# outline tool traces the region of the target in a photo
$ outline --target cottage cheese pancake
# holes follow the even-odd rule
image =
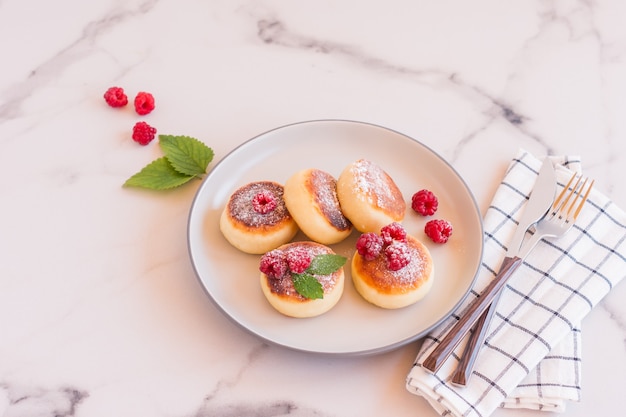
[[[326,172],[318,169],[307,169],[298,172],[291,176],[285,184],[284,191],[285,204],[301,230],[312,240],[324,244],[333,244],[344,240],[352,232],[352,225],[342,212],[337,195],[336,186],[337,182],[333,176]]]
[[[387,243],[378,240],[378,250],[373,253],[367,253],[367,249],[363,250],[363,245],[369,245],[368,248],[376,247],[377,243],[363,243],[363,240],[375,239],[371,233],[366,236],[361,236],[357,242],[357,251],[353,257],[351,265],[352,280],[357,291],[364,299],[377,306],[389,309],[401,308],[415,303],[423,298],[431,289],[434,277],[434,266],[432,258],[426,246],[413,236],[407,235],[402,239],[396,240],[386,239]]]
[[[306,241],[288,243],[262,255],[260,262],[260,282],[262,291],[272,307],[281,313],[290,317],[303,318],[319,316],[333,308],[337,303],[343,294],[345,277],[343,266],[339,267],[331,273],[311,275],[319,282],[322,291],[321,298],[309,298],[298,291],[294,282],[295,276],[302,273],[308,268],[315,257],[322,255],[335,255],[330,247],[314,242]],[[343,265],[344,257],[340,264]]]
[[[406,211],[406,203],[401,192],[393,180],[381,167],[366,159],[360,159],[347,166],[340,175],[337,181],[337,195],[344,214],[359,232],[378,232],[384,226],[393,222],[402,222]]]
[[[246,184],[235,191],[230,197],[220,217],[220,229],[225,238],[235,247],[244,252],[254,254],[261,254],[277,247],[287,242],[293,238],[298,230],[297,224],[290,214],[284,202],[284,189],[282,185],[272,181],[260,181]]]

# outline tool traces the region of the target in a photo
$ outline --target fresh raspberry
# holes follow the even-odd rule
[[[410,253],[408,245],[404,242],[394,242],[386,247],[384,250],[385,255],[388,269],[395,271],[399,270],[406,266],[410,263],[411,259]]]
[[[134,100],[134,104],[135,110],[139,115],[145,115],[149,113],[154,110],[155,106],[155,101],[153,95],[149,93],[145,92],[139,92],[136,96]]]
[[[382,237],[375,233],[363,233],[359,238],[356,243],[357,252],[367,260],[370,261],[376,258],[380,253],[383,247],[384,242]]]
[[[431,216],[437,211],[438,207],[438,200],[436,196],[429,190],[424,189],[415,193],[412,197],[412,209],[418,213],[424,216]]]
[[[277,202],[275,196],[270,192],[266,190],[262,190],[254,196],[252,202],[252,206],[255,212],[262,214],[266,214],[274,210],[277,206]]]
[[[431,220],[426,223],[424,230],[426,234],[433,242],[438,243],[446,243],[451,235],[453,230],[452,225],[448,221],[439,219],[437,220]]]
[[[269,278],[276,279],[282,278],[287,272],[288,266],[285,256],[284,252],[280,250],[275,249],[266,253],[261,257],[259,269],[262,273],[266,274]]]
[[[128,104],[128,99],[123,89],[119,87],[110,87],[104,94],[104,98],[107,104],[112,107],[122,107]]]
[[[290,271],[294,273],[299,274],[303,273],[309,266],[311,262],[311,256],[307,249],[299,246],[296,246],[291,248],[287,251],[286,258],[288,266]]]
[[[157,130],[153,127],[149,125],[145,122],[137,122],[133,128],[133,132],[132,136],[133,140],[137,142],[142,145],[146,145],[150,143],[155,137]]]
[[[395,241],[402,242],[406,242],[406,232],[404,228],[400,223],[395,222],[385,226],[381,230],[381,235],[383,240],[385,244],[390,244]]]

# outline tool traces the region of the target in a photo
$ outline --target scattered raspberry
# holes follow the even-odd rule
[[[307,249],[299,246],[294,247],[289,249],[286,255],[287,264],[291,272],[298,274],[303,273],[309,266],[311,262],[311,258],[310,254]]]
[[[155,137],[157,130],[145,122],[137,122],[133,128],[133,132],[132,136],[133,140],[137,142],[142,145],[146,145],[150,143]]]
[[[426,234],[433,242],[438,243],[446,243],[451,235],[453,230],[452,225],[448,221],[444,220],[431,220],[426,223],[424,230]]]
[[[400,223],[395,222],[385,226],[381,230],[381,236],[385,244],[390,244],[395,241],[402,242],[406,242],[406,232],[404,228]]]
[[[412,209],[418,213],[424,216],[430,216],[434,214],[437,210],[438,206],[438,200],[436,196],[429,190],[424,189],[419,191],[412,196]]]
[[[285,256],[284,252],[280,250],[273,250],[264,254],[261,258],[260,263],[259,270],[270,278],[274,279],[278,279],[282,277],[287,273],[288,265]]]
[[[134,103],[135,111],[140,115],[145,115],[151,112],[155,107],[155,101],[153,95],[149,93],[145,92],[139,92],[135,98]]]
[[[277,206],[277,202],[275,196],[270,192],[264,189],[255,195],[252,201],[252,206],[255,212],[262,214],[266,214],[274,210]]]
[[[359,238],[356,243],[357,252],[367,260],[370,261],[376,258],[380,253],[383,247],[384,242],[382,237],[375,233],[363,233]]]
[[[128,99],[123,89],[119,87],[110,87],[104,94],[104,98],[107,104],[112,107],[123,107],[128,103]]]
[[[390,270],[395,271],[399,270],[406,266],[410,263],[411,259],[410,253],[408,245],[404,242],[394,242],[386,247],[384,250],[385,258],[386,256],[387,266]]]

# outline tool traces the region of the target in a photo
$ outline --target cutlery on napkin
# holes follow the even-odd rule
[[[420,365],[466,308],[496,274],[537,177],[542,161],[521,149],[511,163],[484,217],[485,245],[483,261],[474,288],[459,310],[426,337],[406,380],[406,387],[411,392],[422,396],[442,415],[486,417],[499,407],[539,409],[553,411],[562,411],[567,400],[579,401],[580,397],[580,321],[624,276],[626,269],[626,214],[597,189],[593,190],[573,229],[561,238],[542,240],[503,290],[493,319],[475,365],[473,377],[465,387],[455,386],[449,382],[465,345],[461,343],[447,362],[434,375]],[[563,187],[573,171],[580,171],[580,159],[569,157],[552,157],[556,167],[559,187]]]
[[[524,240],[527,232],[546,216],[550,208],[555,202],[557,182],[554,164],[549,158],[545,158],[539,172],[531,193],[519,219],[512,238],[507,244],[507,251],[498,273],[490,283],[502,282],[500,288],[505,285],[508,278],[512,276],[523,260],[522,248],[528,245],[531,239]],[[494,296],[493,300],[485,302],[487,310],[482,313],[473,327],[454,375],[451,382],[457,385],[465,386],[473,368],[473,362],[482,345],[492,317],[496,309],[500,291],[493,291]],[[423,367],[435,373],[454,350],[456,344],[463,340],[465,332],[456,330],[469,313],[472,308],[468,306],[462,317],[439,343],[439,344],[422,363]],[[472,305],[481,300],[491,300],[486,287]],[[540,232],[537,237],[533,236],[535,242],[543,236]],[[552,219],[561,219],[561,216],[553,216]],[[471,330],[472,325],[469,321],[467,328]],[[533,247],[529,247],[526,251],[531,251]],[[564,223],[559,221],[559,225]]]

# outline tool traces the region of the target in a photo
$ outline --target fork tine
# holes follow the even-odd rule
[[[554,202],[552,208],[551,216],[562,220],[566,223],[574,222],[578,216],[583,206],[588,198],[589,194],[594,183],[593,179],[585,191],[585,187],[590,179],[581,177],[576,178],[578,174],[574,173]],[[574,180],[576,180],[575,184],[573,185]]]
[[[562,209],[567,203],[567,202],[571,196],[570,190],[570,186],[576,177],[576,172],[571,178],[570,178],[568,182],[564,187],[555,200],[552,205],[550,215],[553,217],[557,217],[561,218]],[[565,200],[563,202],[564,196]]]
[[[587,178],[578,189],[578,188],[582,180],[582,176],[578,178],[578,179],[567,199],[564,205],[567,203],[572,196],[574,197],[572,201],[567,210],[566,215],[567,221],[573,220],[570,216],[572,210],[577,201],[581,194],[587,181]]]
[[[581,201],[573,215],[573,218],[575,221],[580,212],[583,206],[587,200],[591,190],[596,180],[592,180],[587,189],[584,196]],[[584,185],[583,183],[583,188],[587,180],[586,178]],[[582,193],[582,189],[581,187],[581,191]]]

